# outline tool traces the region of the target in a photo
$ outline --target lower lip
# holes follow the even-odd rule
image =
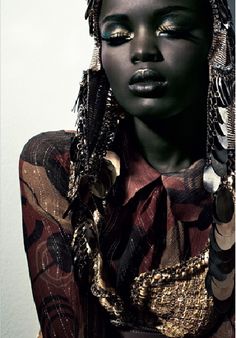
[[[138,96],[148,98],[155,98],[163,96],[165,92],[167,85],[167,83],[166,82],[154,81],[149,81],[147,82],[141,82],[130,85],[129,86],[130,91],[135,95]]]

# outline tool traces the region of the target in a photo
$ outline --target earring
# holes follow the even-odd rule
[[[95,44],[93,52],[92,59],[90,65],[90,69],[94,71],[100,71],[101,69],[101,50],[100,45],[99,45],[95,43]]]

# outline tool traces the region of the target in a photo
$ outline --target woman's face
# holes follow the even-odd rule
[[[103,0],[99,21],[102,40],[102,63],[111,87],[118,102],[131,115],[141,118],[149,117],[166,118],[184,111],[189,111],[194,107],[198,106],[206,92],[208,76],[207,67],[207,57],[210,43],[209,30],[209,14],[203,0]]]

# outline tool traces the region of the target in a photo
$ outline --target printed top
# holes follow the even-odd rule
[[[128,287],[138,274],[155,269],[174,265],[200,254],[207,246],[211,229],[212,200],[202,187],[202,173],[204,161],[200,159],[190,167],[177,173],[161,174],[151,167],[137,151],[131,141],[124,135],[120,152],[121,172],[109,197],[105,228],[101,229],[100,242],[101,251],[109,271],[109,281],[125,298]],[[70,145],[73,132],[55,131],[40,134],[34,137],[25,145],[20,158],[20,179],[22,199],[24,243],[28,261],[33,293],[42,332],[44,338],[51,337],[75,338],[84,337],[85,314],[84,309],[88,309],[89,324],[86,330],[88,338],[106,337],[107,316],[95,297],[80,290],[80,286],[75,277],[71,249],[71,243],[73,232],[69,216],[62,217],[70,204],[67,195],[68,191],[70,156]],[[217,313],[221,313],[213,327],[204,337],[209,338],[233,338],[232,313],[233,305],[231,299],[233,284],[232,250],[226,253],[230,268],[216,270],[215,261],[210,259],[207,289],[214,296]],[[221,297],[215,297],[209,281],[217,270],[217,279],[228,281],[225,294]],[[226,260],[223,251],[221,264]],[[212,238],[213,245],[218,246]],[[222,252],[217,246],[216,250]]]

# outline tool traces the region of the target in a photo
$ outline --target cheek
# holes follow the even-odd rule
[[[165,46],[163,56],[164,56],[165,64],[169,76],[177,79],[181,82],[189,81],[191,79],[199,79],[205,78],[207,62],[207,51],[205,46],[199,45],[194,44],[189,41],[169,41]]]
[[[109,47],[106,45],[102,45],[102,64],[110,84],[115,87],[121,85],[124,78],[124,74],[127,74],[127,66],[128,62],[127,55],[127,50],[124,50],[126,49],[121,47],[113,48]]]
[[[188,105],[194,102],[198,102],[200,97],[204,96],[207,90],[208,82],[208,66],[207,53],[202,49],[198,46],[192,45],[186,42],[187,43],[180,44],[174,48],[166,49],[166,53],[165,57],[166,63],[166,70],[168,74],[168,78],[170,86],[169,97],[175,99],[180,100]]]

